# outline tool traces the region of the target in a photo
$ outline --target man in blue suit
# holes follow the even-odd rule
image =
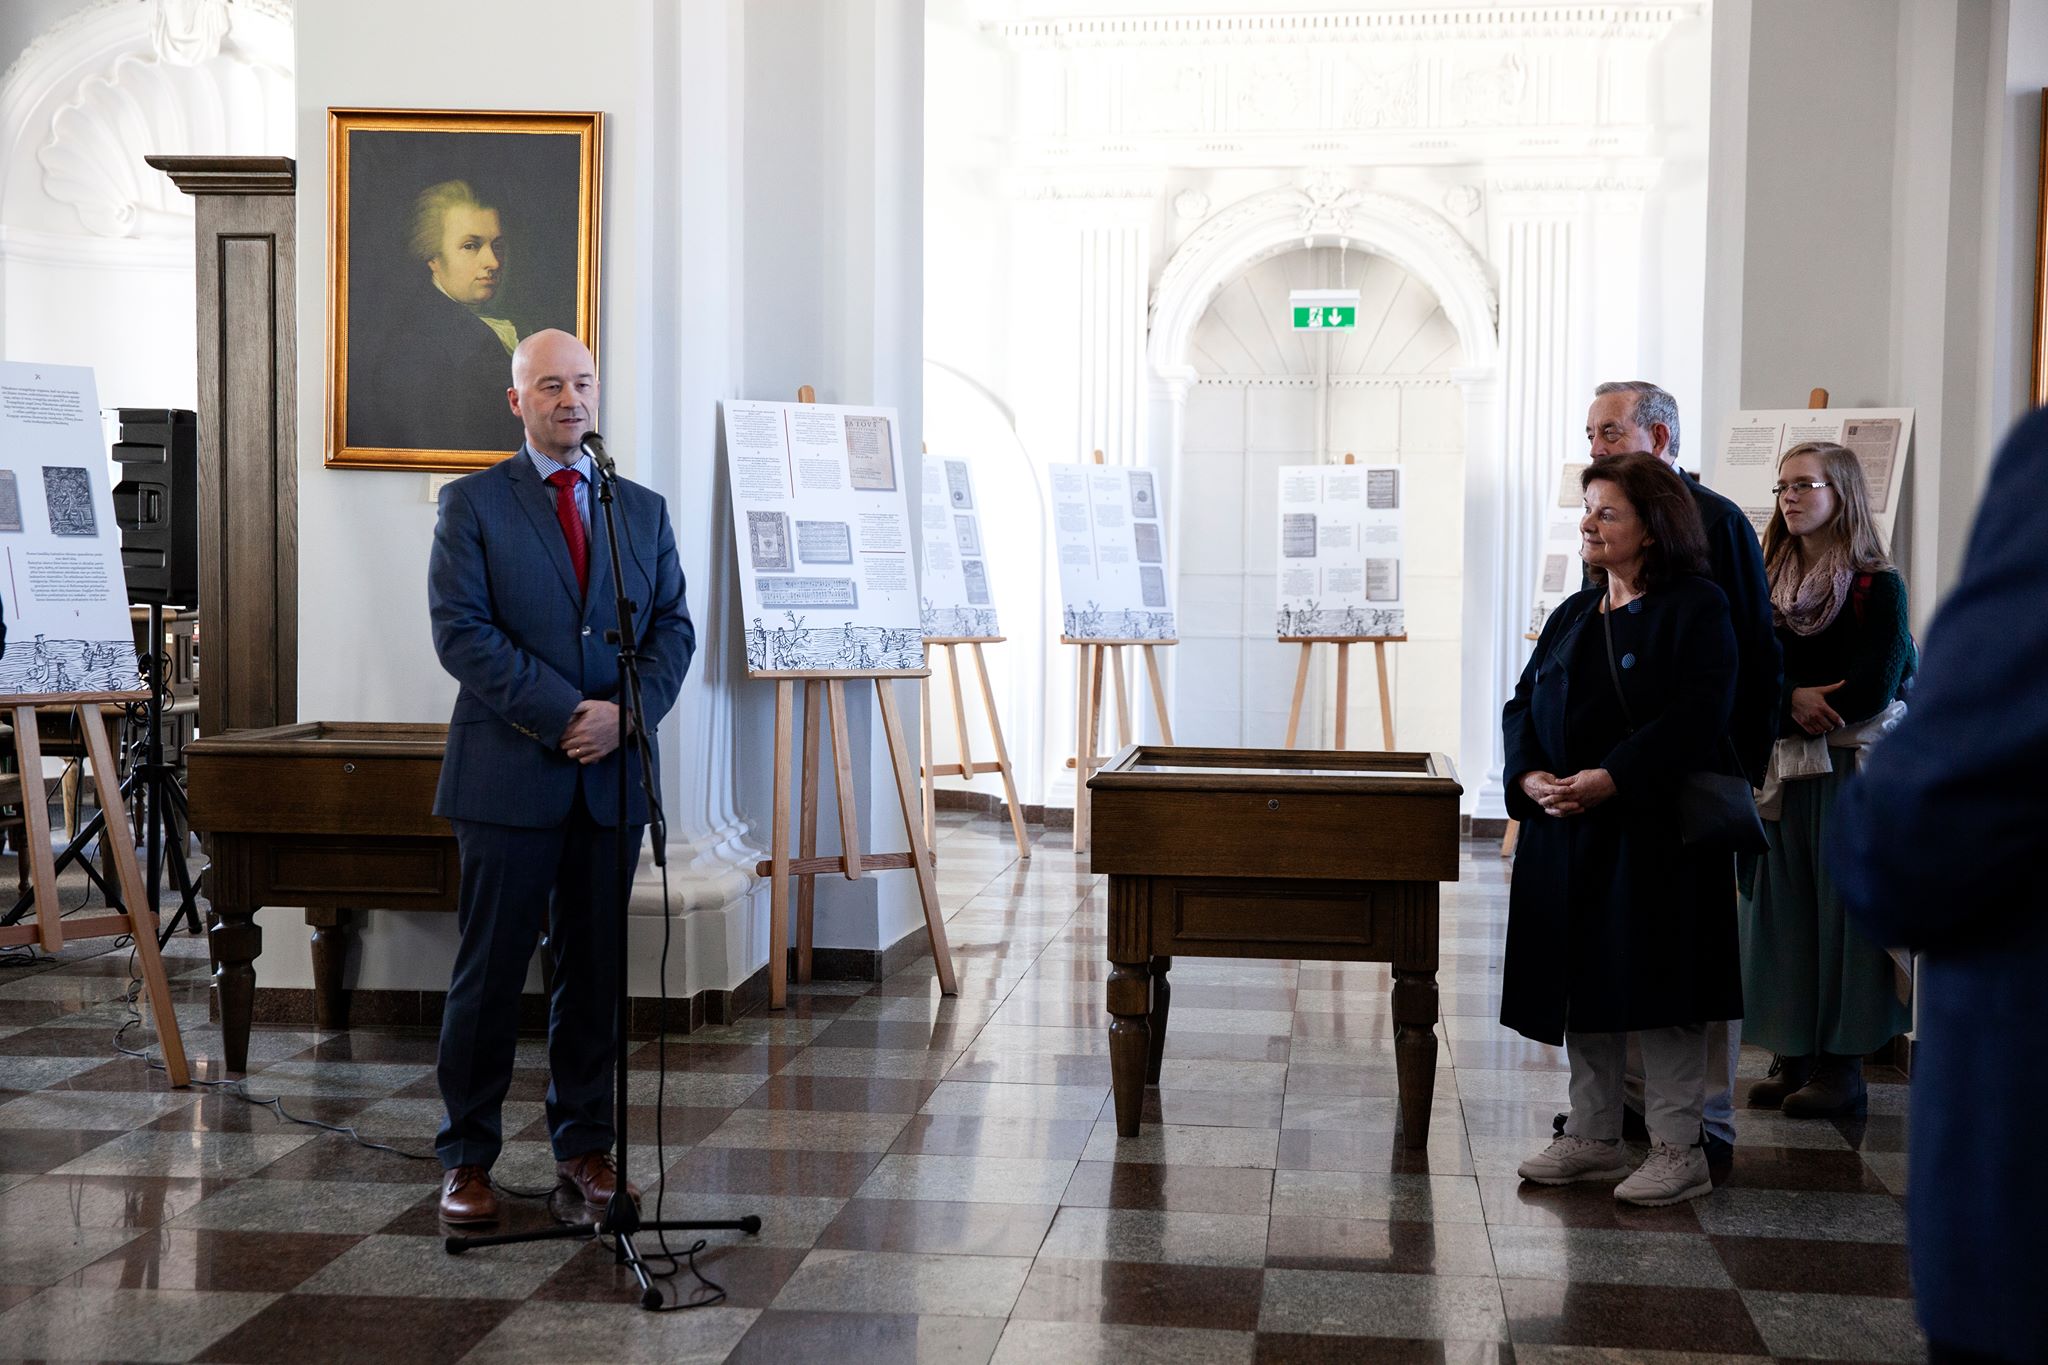
[[[609,550],[584,441],[594,426],[599,384],[591,352],[565,331],[543,331],[524,340],[514,352],[509,400],[527,435],[518,454],[444,488],[429,569],[432,633],[440,662],[460,684],[434,810],[454,826],[461,857],[459,947],[444,1014],[437,1073],[447,1116],[435,1144],[445,1170],[439,1210],[450,1224],[488,1223],[498,1215],[488,1171],[502,1147],[501,1106],[511,1080],[520,991],[544,925],[555,966],[550,1007],[548,1121],[563,1188],[600,1210],[616,1190],[610,1098],[619,923],[613,837],[623,820],[635,862],[649,811],[634,753],[618,753],[618,653],[603,637],[616,624]],[[670,518],[661,496],[621,478],[616,486],[625,594],[636,606],[631,626],[642,661],[642,694],[650,726],[672,709],[695,648]],[[617,763],[629,763],[627,809],[618,809]]]
[[[1907,1200],[1912,1279],[1933,1362],[2048,1361],[2048,1258],[2039,1245],[2048,1214],[2048,1189],[2035,1170],[2048,1111],[2039,1065],[2048,1045],[2048,898],[2041,879],[2041,841],[2048,818],[2048,554],[2048,408],[2018,424],[1992,470],[1958,580],[1932,622],[1903,723],[1870,751],[1863,767],[1838,798],[1825,854],[1846,907],[1874,942],[1918,950]]]

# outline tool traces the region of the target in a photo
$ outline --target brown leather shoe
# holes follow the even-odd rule
[[[557,1163],[557,1171],[562,1187],[580,1198],[587,1204],[600,1208],[608,1205],[616,1190],[616,1167],[610,1152],[593,1151]],[[627,1188],[634,1199],[639,1200],[641,1192],[637,1186],[629,1182]]]
[[[487,1168],[474,1164],[458,1166],[445,1172],[439,1207],[441,1219],[449,1224],[464,1225],[495,1222],[499,1215],[499,1208]]]

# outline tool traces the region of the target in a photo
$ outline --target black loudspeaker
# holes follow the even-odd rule
[[[198,487],[196,457],[196,415],[193,411],[119,408],[120,438],[111,451],[122,475],[112,493],[129,599],[133,603],[186,607],[198,606]]]

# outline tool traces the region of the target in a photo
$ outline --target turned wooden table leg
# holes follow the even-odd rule
[[[1157,1085],[1160,1080],[1171,993],[1168,976],[1173,960],[1170,956],[1153,956],[1150,962],[1151,1005],[1149,1014],[1150,1036],[1147,1062],[1146,1079],[1148,1085]]]
[[[232,1072],[246,1072],[249,1038],[252,1024],[255,982],[254,960],[261,952],[262,932],[253,920],[258,907],[237,901],[215,900],[216,920],[209,930],[209,945],[215,964],[213,979],[220,1010],[225,1068]]]
[[[348,994],[343,985],[352,934],[348,910],[344,908],[320,909],[308,908],[305,913],[306,922],[312,929],[311,948],[316,1019],[316,1027],[323,1031],[339,1031],[348,1028]]]
[[[1114,963],[1107,987],[1107,1008],[1111,1016],[1109,1035],[1111,1076],[1118,1135],[1135,1138],[1139,1132],[1152,1033],[1149,1016],[1150,977],[1146,960]]]
[[[1434,970],[1406,970],[1396,967],[1393,972],[1392,1010],[1394,1023],[1398,1090],[1404,1145],[1414,1151],[1427,1146],[1437,1064],[1437,1041],[1434,1028],[1438,1018],[1439,994]]]

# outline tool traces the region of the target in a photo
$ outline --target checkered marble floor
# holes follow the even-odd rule
[[[216,1093],[177,1090],[109,1045],[125,1010],[126,952],[0,972],[0,1354],[29,1358],[164,1361],[952,1361],[1709,1362],[1921,1360],[1904,1259],[1905,1085],[1874,1074],[1868,1119],[1807,1123],[1745,1110],[1733,1179],[1708,1199],[1660,1211],[1617,1208],[1607,1186],[1523,1187],[1513,1166],[1544,1143],[1567,1092],[1562,1053],[1509,1035],[1496,1021],[1508,870],[1490,842],[1467,842],[1461,883],[1444,891],[1440,1065],[1430,1146],[1414,1154],[1398,1145],[1387,969],[1309,962],[1181,960],[1162,1086],[1148,1093],[1143,1136],[1118,1140],[1108,1097],[1103,883],[1052,834],[1022,863],[994,820],[949,817],[940,832],[941,879],[962,991],[941,1000],[928,961],[878,984],[824,983],[794,992],[789,1010],[669,1041],[663,1114],[669,1218],[762,1216],[761,1235],[715,1234],[698,1264],[730,1292],[724,1305],[669,1316],[640,1313],[606,1251],[561,1242],[445,1256],[437,1233],[433,1165],[367,1150]],[[253,1040],[251,1088],[303,1113],[425,1152],[438,1118],[431,1035],[403,1030],[329,1035],[263,1028]],[[497,1177],[516,1186],[550,1184],[540,1041],[523,1042]],[[197,1074],[219,1077],[219,1033],[206,1024],[204,945],[180,938],[170,965]],[[635,1045],[634,1141],[655,1135],[656,1044]],[[543,1204],[511,1199],[508,1227],[546,1223]],[[652,1147],[640,1146],[634,1174],[651,1185]]]

